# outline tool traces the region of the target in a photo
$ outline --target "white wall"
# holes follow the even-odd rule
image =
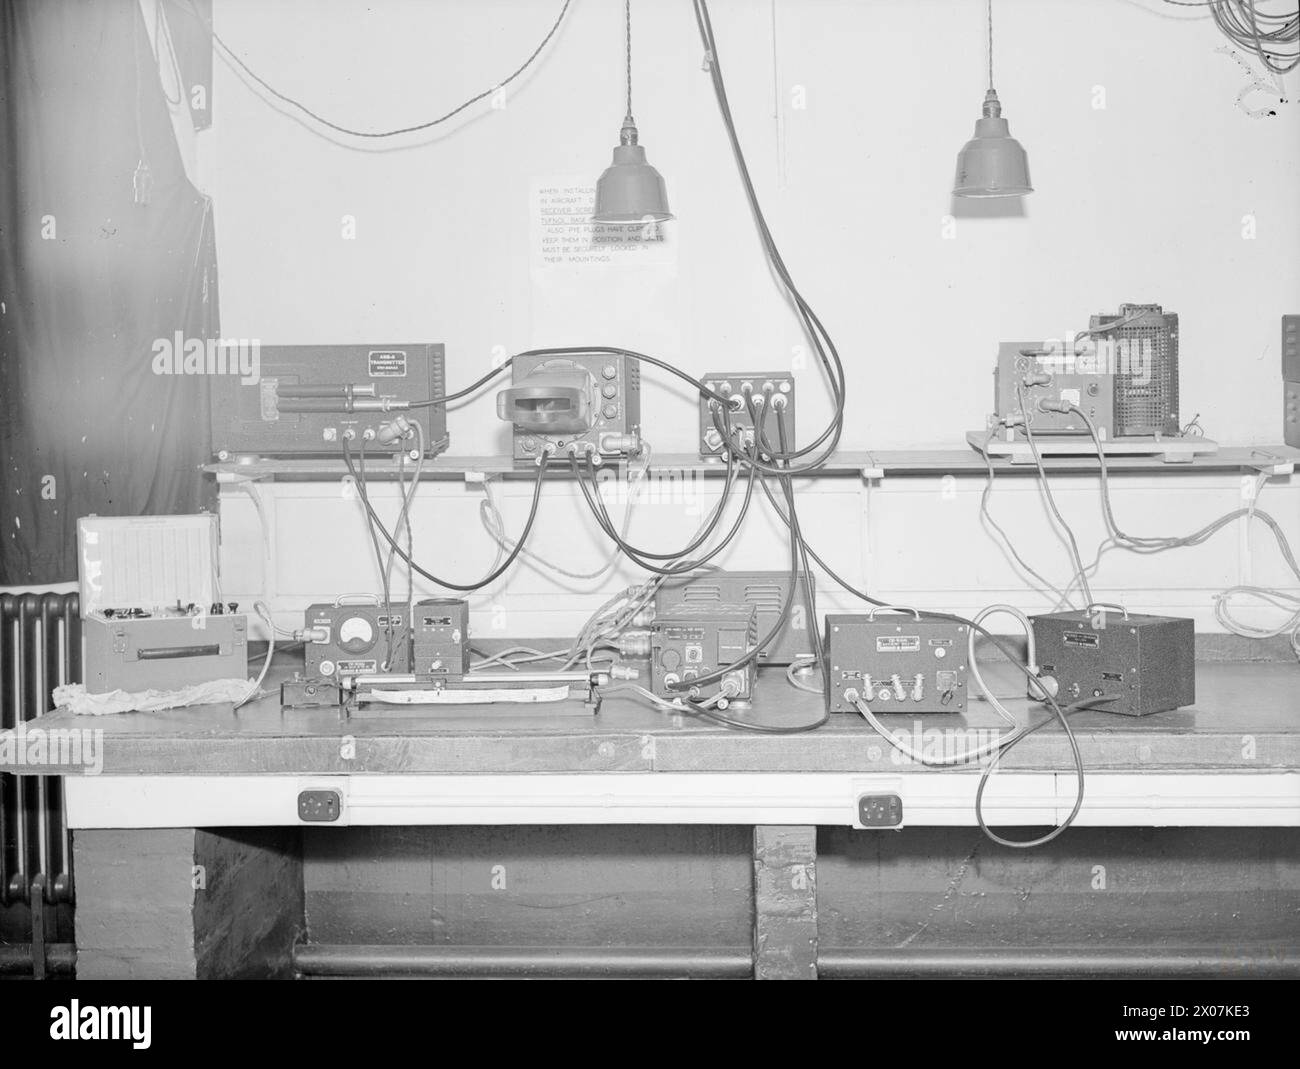
[[[844,443],[848,448],[964,447],[963,431],[983,424],[998,339],[1061,335],[1125,300],[1156,301],[1181,315],[1183,412],[1225,444],[1279,441],[1279,316],[1300,304],[1300,112],[1294,79],[1277,118],[1252,120],[1235,103],[1245,80],[1209,19],[1148,0],[997,0],[996,81],[1013,134],[1027,147],[1036,190],[1016,216],[965,215],[949,196],[956,152],[970,135],[984,91],[983,4],[969,0],[714,0],[711,8],[737,123],[768,219],[799,285],[833,333],[848,366],[851,406]],[[267,343],[445,341],[452,388],[482,374],[496,354],[544,344],[613,344],[650,350],[693,371],[796,366],[803,342],[762,258],[717,113],[688,2],[634,4],[635,111],[651,160],[665,176],[676,217],[664,256],[598,268],[549,269],[539,266],[530,189],[555,178],[591,183],[608,161],[622,114],[622,5],[614,0],[577,0],[537,67],[507,90],[505,107],[476,106],[435,134],[378,150],[338,146],[267,104],[225,65],[218,64],[213,130],[200,136],[200,178],[215,198],[224,333]],[[559,0],[379,0],[373,3],[217,0],[215,22],[226,42],[278,87],[336,121],[366,128],[403,125],[442,113],[512,71],[551,25]],[[1002,595],[1039,607],[977,524],[977,484],[961,478],[957,495],[939,495],[936,482],[893,480],[874,490],[836,480],[808,487],[808,510],[825,510],[813,544],[889,594],[965,609]],[[340,502],[336,487],[275,488],[281,520],[304,523],[289,501],[307,497],[322,528],[352,532],[346,556],[318,537],[279,544],[277,608],[372,584],[355,502]],[[1196,615],[1208,627],[1209,591],[1250,574],[1252,556],[1235,530],[1203,549],[1153,561],[1112,554],[1097,592]],[[1237,477],[1119,480],[1118,492],[1132,531],[1167,534],[1193,528],[1240,502]],[[431,485],[417,521],[420,554],[461,577],[482,570],[492,553],[474,538],[478,491]],[[1006,480],[999,491],[999,517],[1059,583],[1068,572],[1030,479]],[[601,596],[555,600],[542,580],[521,575],[499,593],[528,618],[510,633],[562,632]],[[548,496],[535,547],[568,562],[605,552],[563,490]],[[645,401],[647,433],[661,452],[692,448],[694,401],[653,374]],[[452,453],[500,453],[506,438],[489,398],[451,414]],[[1073,480],[1063,498],[1093,547],[1100,524],[1092,481]],[[830,410],[819,373],[800,369],[800,427],[821,426]],[[1297,535],[1300,488],[1282,481],[1263,500]],[[228,586],[259,586],[255,553],[227,551]],[[257,533],[241,497],[226,522],[227,546],[247,546]],[[645,539],[672,543],[685,518],[646,516]],[[744,551],[780,568],[781,542],[756,530]],[[1253,566],[1281,582],[1269,548]],[[356,240],[342,239],[343,216],[356,218]]]

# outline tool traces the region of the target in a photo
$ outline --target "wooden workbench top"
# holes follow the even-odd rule
[[[470,708],[407,711],[393,718],[342,718],[336,708],[280,709],[277,682],[292,670],[289,658],[281,671],[275,664],[269,677],[275,693],[234,712],[228,704],[156,713],[81,718],[55,711],[39,721],[44,728],[103,729],[104,775],[520,773],[537,772],[821,772],[910,770],[859,716],[839,714],[817,731],[791,736],[756,735],[662,712],[624,696],[606,698],[598,715],[582,715],[582,705],[530,707],[521,715],[477,714]],[[1198,663],[1196,706],[1139,719],[1086,711],[1070,716],[1089,770],[1147,769],[1225,771],[1300,769],[1300,665],[1293,663]],[[728,714],[769,723],[794,724],[816,720],[822,709],[821,697],[789,687],[780,668],[763,670],[753,708]],[[1071,770],[1069,751],[1060,731],[1053,725],[1025,739],[1002,761],[1005,768]],[[1006,729],[989,705],[976,700],[965,715],[921,717],[921,730]],[[998,694],[1016,693],[1016,680],[1003,669],[986,672]],[[916,730],[914,716],[881,717],[890,729]],[[75,769],[26,766],[13,772],[67,774]],[[1022,719],[1028,704],[1022,699],[1005,702]],[[972,742],[958,741],[957,753]]]

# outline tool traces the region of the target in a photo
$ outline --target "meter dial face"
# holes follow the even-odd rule
[[[375,625],[368,619],[362,616],[350,616],[343,619],[338,626],[338,645],[348,653],[355,654],[366,652],[374,646],[376,639]]]

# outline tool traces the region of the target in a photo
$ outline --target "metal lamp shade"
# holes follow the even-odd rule
[[[1025,195],[1032,192],[1026,152],[1017,140],[1010,136],[1007,120],[1001,117],[1001,109],[996,93],[990,89],[986,96],[982,116],[976,123],[975,136],[965,144],[958,157],[953,194],[960,197],[1008,197]]]
[[[673,218],[669,209],[665,183],[658,171],[647,163],[644,146],[635,144],[622,144],[614,148],[612,164],[603,173],[597,183],[593,223],[628,224],[665,221]]]

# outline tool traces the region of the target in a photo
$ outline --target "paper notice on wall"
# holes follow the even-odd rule
[[[596,187],[589,179],[534,180],[531,192],[531,246],[533,271],[540,272],[568,269],[617,270],[621,268],[649,265],[675,266],[677,257],[674,224],[649,222],[621,225],[591,223]]]
[[[618,225],[593,224],[590,220],[596,192],[590,175],[577,178],[537,178],[531,185],[530,266],[532,298],[532,345],[562,345],[596,340],[654,353],[669,360],[679,359],[681,319],[677,222]]]

